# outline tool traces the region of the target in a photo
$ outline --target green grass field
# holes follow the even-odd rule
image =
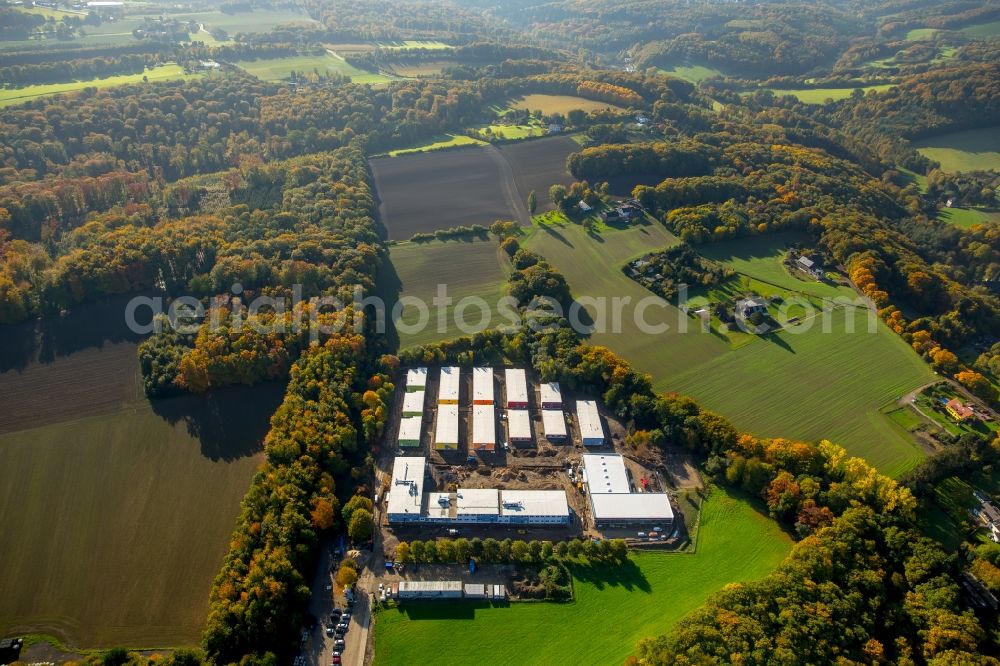
[[[350,77],[353,83],[382,83],[390,81],[392,77],[381,74],[369,72],[353,66],[340,57],[330,52],[319,55],[307,55],[248,61],[239,61],[235,63],[238,67],[263,80],[275,81],[288,79],[293,71],[307,75],[315,71],[322,75],[338,74]]]
[[[476,297],[484,299],[490,308],[492,325],[484,328],[495,327],[504,321],[497,312],[497,301],[505,295],[509,264],[500,250],[498,241],[491,239],[470,241],[463,240],[435,241],[420,243],[409,242],[392,245],[390,249],[391,267],[387,267],[379,282],[387,303],[396,303],[393,285],[398,285],[400,298],[417,298],[426,303],[429,310],[429,323],[423,330],[410,332],[397,329],[401,348],[432,343],[465,335],[455,320],[455,306],[461,298]],[[454,299],[453,305],[442,309],[446,323],[439,327],[438,314],[431,300],[436,296],[439,284],[447,285],[447,294]],[[420,308],[405,303],[401,313],[401,324],[413,326],[420,320]],[[481,317],[479,307],[472,306],[464,312],[464,320],[471,326],[477,325]]]
[[[150,647],[197,645],[206,616],[210,585],[225,555],[240,501],[262,456],[250,450],[232,459],[214,458],[182,419],[174,423],[154,413],[147,402],[140,402],[118,412],[50,425],[0,436],[4,464],[0,469],[0,557],[6,572],[0,602],[0,634],[47,634],[72,647],[89,648],[117,646]],[[236,417],[219,428],[243,428]],[[252,448],[253,437],[241,444]]]
[[[397,51],[402,51],[422,49],[431,50],[451,50],[455,47],[439,41],[427,40],[400,40],[402,41],[384,42],[379,42],[378,46],[384,50]]]
[[[540,110],[543,114],[553,114],[558,113],[565,114],[572,110],[578,109],[588,112],[606,109],[625,110],[620,107],[609,103],[595,101],[575,96],[540,94],[530,94],[511,101],[510,105],[514,108],[523,109],[534,111]]]
[[[514,125],[495,124],[478,127],[476,129],[480,136],[486,137],[485,131],[489,130],[490,134],[495,137],[504,140],[518,140],[527,138],[544,136],[548,133],[548,129],[540,124],[526,125]]]
[[[667,68],[657,68],[657,72],[667,75],[687,80],[693,83],[698,83],[713,77],[724,77],[725,75],[721,70],[703,65],[677,65]]]
[[[918,29],[913,29],[907,32],[905,39],[909,41],[925,41],[932,40],[939,30],[931,28],[916,28]]]
[[[73,11],[36,6],[26,7],[17,7],[17,9],[26,13],[40,15],[48,19],[49,18],[59,21],[64,18],[68,18],[77,17],[83,19],[87,14],[87,12],[81,11]]]
[[[969,36],[979,38],[987,37],[994,38],[1000,38],[1000,21],[994,21],[988,23],[965,27],[960,31]]]
[[[940,209],[937,219],[960,227],[967,228],[971,227],[977,224],[996,223],[1000,223],[1000,211],[988,211],[976,209],[948,208]]]
[[[124,85],[142,83],[145,76],[149,82],[164,81],[205,76],[205,72],[198,72],[187,74],[179,65],[171,63],[148,70],[143,74],[120,75],[85,81],[79,81],[64,83],[34,85],[15,89],[0,89],[0,107],[8,106],[21,103],[43,96],[78,91],[87,88],[109,88]]]
[[[1000,169],[1000,127],[986,128],[949,133],[913,142],[913,146],[923,155],[940,163],[942,170],[952,172],[995,169]]]
[[[535,664],[621,664],[641,639],[666,633],[676,622],[727,584],[762,578],[775,568],[789,553],[792,541],[769,518],[753,509],[747,502],[716,488],[704,503],[696,554],[636,553],[628,565],[612,567],[574,567],[575,601],[563,604],[515,602],[506,607],[464,602],[410,602],[401,609],[388,609],[377,613],[374,627],[375,664],[447,664],[455,666],[502,663]]]
[[[772,92],[777,96],[793,95],[803,103],[812,104],[824,104],[828,98],[835,101],[848,98],[857,88],[818,88],[816,89],[804,89],[794,90],[772,89]],[[891,83],[881,85],[870,86],[859,88],[866,93],[870,91],[882,92],[892,87]]]
[[[414,153],[419,153],[470,145],[484,145],[486,142],[471,137],[466,135],[454,134],[446,134],[441,136],[433,138],[426,142],[415,146],[411,146],[390,151],[386,154],[390,156],[396,156]]]

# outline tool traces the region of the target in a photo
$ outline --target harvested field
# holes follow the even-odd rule
[[[511,101],[510,107],[535,111],[539,110],[546,115],[558,113],[565,114],[573,110],[582,110],[588,112],[608,109],[624,111],[622,107],[609,103],[595,101],[576,96],[541,94],[530,94]]]
[[[566,161],[569,155],[579,150],[579,146],[573,139],[566,136],[557,136],[523,142],[504,145],[498,149],[511,165],[516,186],[521,199],[526,201],[528,194],[534,189],[538,200],[537,211],[542,212],[554,209],[554,205],[549,201],[548,191],[551,186],[558,183],[567,185],[574,180],[566,168]]]
[[[509,165],[494,147],[472,147],[451,150],[373,159],[370,163],[379,199],[380,218],[390,239],[409,239],[416,233],[469,225],[489,225],[498,219],[520,219],[519,208],[524,210],[524,203],[518,199]]]

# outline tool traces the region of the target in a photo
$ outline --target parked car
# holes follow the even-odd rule
[[[349,628],[349,623],[343,622],[336,626],[335,633],[342,634],[347,632]]]
[[[331,666],[338,666],[342,664],[342,661],[340,656],[335,654],[332,658],[331,662]]]
[[[351,617],[351,613],[349,612],[344,612],[341,616],[340,621],[343,623],[347,623],[350,621]]]
[[[340,638],[342,639],[336,639],[334,643],[335,648],[339,650],[343,650],[346,646],[344,639]]]
[[[334,607],[331,611],[331,617],[335,617],[339,618],[342,614],[344,610],[338,607]]]
[[[646,538],[646,536],[647,536],[645,532],[638,532],[637,535],[638,538]]]
[[[326,625],[326,635],[331,638],[334,634],[335,628],[335,626],[332,622]]]
[[[657,526],[653,528],[653,531],[659,533],[663,531],[663,528],[659,526]]]

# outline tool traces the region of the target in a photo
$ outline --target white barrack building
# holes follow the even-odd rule
[[[492,368],[476,367],[473,370],[473,404],[478,405],[494,405],[494,373]]]
[[[561,410],[552,410],[546,409],[541,412],[544,435],[549,441],[555,441],[560,442],[565,440],[567,436],[567,430],[564,415]]]
[[[443,492],[432,492],[427,494],[426,516],[425,520],[432,522],[451,522],[455,517],[455,511],[450,499],[449,493]]]
[[[422,430],[422,416],[411,416],[409,417],[403,417],[400,421],[397,442],[398,446],[402,448],[420,447]]]
[[[452,404],[457,405],[459,401],[460,383],[460,367],[442,367],[440,371],[440,377],[438,399],[439,404]]]
[[[673,525],[674,515],[669,498],[665,493],[644,493],[634,492],[623,457],[617,454],[585,454],[582,458],[585,482],[590,500],[593,517],[598,528],[615,527],[657,526],[669,532]]]
[[[406,377],[406,391],[424,391],[426,387],[428,371],[426,367],[409,368]]]
[[[456,502],[457,506],[456,517],[457,522],[476,523],[484,522],[489,523],[498,521],[499,511],[499,491],[495,489],[477,489],[459,488],[456,493]]]
[[[525,369],[518,369],[509,368],[505,370],[505,385],[506,401],[505,406],[509,409],[524,409],[528,408],[528,396]]]
[[[401,457],[395,459],[393,468],[391,484],[387,496],[387,517],[390,522],[405,522],[420,521],[424,519],[422,508],[424,477],[426,469],[426,459],[422,457]]]
[[[473,411],[471,449],[479,451],[496,451],[496,437],[495,410],[493,404],[474,404]]]
[[[580,430],[582,442],[584,446],[603,446],[605,443],[605,434],[596,402],[591,400],[578,400],[576,404],[577,410],[577,418]]]
[[[463,583],[459,581],[412,581],[404,580],[399,582],[397,594],[400,599],[427,599],[450,598],[461,598],[463,591]]]
[[[528,410],[524,409],[512,409],[507,411],[508,434],[511,442],[523,443],[532,441],[531,422],[530,416]]]
[[[570,524],[570,512],[565,492],[561,490],[500,490],[500,522],[515,524]]]
[[[541,408],[544,410],[562,409],[562,402],[560,386],[558,382],[545,382],[540,385],[540,396]]]
[[[438,406],[435,434],[434,445],[436,449],[457,449],[458,445],[459,413],[458,404],[451,404],[445,403]]]
[[[426,395],[424,390],[409,391],[404,394],[402,413],[404,417],[413,416],[422,416],[424,412],[425,399]]]

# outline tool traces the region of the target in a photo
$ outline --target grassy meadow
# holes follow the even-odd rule
[[[823,104],[829,99],[836,101],[848,98],[859,88],[815,88],[817,89],[772,89],[772,92],[777,96],[793,95],[801,102],[808,104]],[[860,88],[866,93],[871,91],[882,92],[892,87],[892,84],[879,85],[869,86]]]
[[[392,77],[363,70],[352,65],[330,51],[320,55],[304,55],[279,58],[238,61],[234,64],[252,75],[264,80],[273,81],[289,79],[292,71],[306,75],[316,72],[322,75],[338,74],[350,77],[353,83],[382,83],[392,80]]]
[[[393,150],[386,153],[390,156],[396,156],[409,154],[426,152],[471,145],[484,145],[486,142],[461,134],[446,134],[441,136],[433,138],[421,144]]]
[[[1000,211],[990,211],[971,208],[945,208],[940,210],[937,219],[959,227],[968,228],[978,224],[995,223],[1000,223]]]
[[[961,29],[961,32],[968,36],[976,38],[1000,38],[1000,21],[995,21],[987,23],[970,26]]]
[[[88,88],[109,88],[123,85],[143,83],[144,77],[150,82],[165,81],[203,76],[205,72],[185,73],[182,67],[174,63],[170,63],[146,70],[143,74],[119,75],[84,81],[77,81],[64,83],[42,84],[13,89],[0,89],[0,107],[8,106],[29,101],[38,97],[63,93],[74,92]]]
[[[484,299],[490,308],[492,325],[483,328],[494,327],[503,321],[497,311],[498,300],[505,295],[509,263],[499,247],[499,241],[491,240],[437,240],[420,243],[406,242],[390,246],[391,267],[387,266],[379,281],[383,296],[388,304],[395,304],[398,298],[418,298],[428,305],[430,318],[428,324],[421,332],[407,332],[396,328],[401,348],[436,342],[465,335],[455,322],[455,305],[461,298],[476,297]],[[454,299],[454,304],[442,310],[447,318],[443,327],[438,326],[437,312],[431,301],[436,296],[439,284],[446,285],[448,295]],[[403,327],[416,325],[420,317],[419,308],[405,304],[400,313]],[[476,325],[481,318],[480,308],[472,306],[463,313],[464,319],[470,325]]]
[[[443,42],[432,40],[399,40],[401,41],[381,42],[378,43],[378,47],[384,50],[396,51],[420,50],[418,49],[445,51],[454,49],[454,47]]]
[[[666,75],[684,79],[696,84],[713,77],[723,77],[727,76],[720,70],[712,67],[696,64],[694,65],[676,65],[666,68],[657,68],[658,72]]]
[[[564,95],[530,94],[510,101],[510,107],[532,111],[540,110],[545,115],[559,113],[564,114],[577,109],[589,112],[606,109],[623,110],[621,107],[608,103],[595,101],[575,96]]]
[[[768,516],[757,512],[748,502],[716,487],[703,505],[697,553],[635,553],[626,566],[573,566],[575,601],[563,604],[524,602],[504,606],[465,602],[409,602],[401,608],[379,611],[374,622],[375,664],[380,666],[405,663],[467,665],[499,663],[541,664],[620,664],[632,653],[638,640],[664,633],[686,614],[701,605],[713,593],[731,583],[762,578],[775,568],[790,551],[791,541]]]
[[[954,172],[995,169],[1000,169],[1000,128],[992,127],[973,130],[954,132],[912,142],[917,151],[928,158],[939,162],[943,171]]]

